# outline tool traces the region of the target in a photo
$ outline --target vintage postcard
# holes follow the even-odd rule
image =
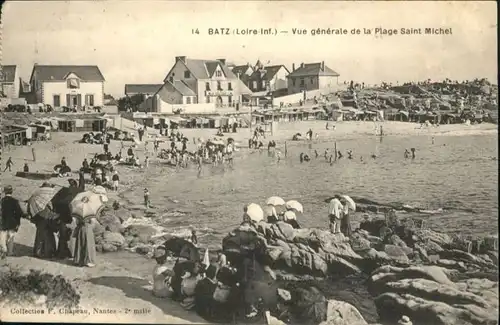
[[[466,1],[454,2],[230,1],[5,1],[1,10],[0,105],[1,166],[0,255],[0,321],[5,322],[60,322],[166,324],[354,324],[473,325],[498,324],[498,145],[497,13],[496,2]]]

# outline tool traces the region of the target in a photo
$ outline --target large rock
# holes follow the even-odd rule
[[[374,271],[368,282],[370,293],[375,296],[375,304],[382,322],[397,322],[403,315],[407,315],[416,324],[435,324],[439,325],[458,324],[465,325],[496,324],[498,303],[498,283],[483,279],[471,279],[461,282],[454,283],[448,277],[445,269],[435,266],[429,266],[400,268],[388,266],[383,266]]]
[[[368,324],[358,310],[352,305],[346,302],[331,299],[328,301],[327,312],[327,320],[319,324],[321,325],[368,325]]]
[[[115,214],[110,211],[114,211],[112,210],[105,210],[105,212],[99,217],[98,222],[106,229],[104,230],[110,231],[116,233],[120,233],[123,229],[123,225],[122,227],[121,220]]]
[[[125,236],[132,236],[137,238],[138,242],[145,244],[146,244],[150,241],[152,236],[156,234],[157,230],[153,227],[148,225],[131,225],[124,229],[123,234]]]
[[[408,257],[404,251],[400,246],[392,245],[385,245],[384,247],[384,251],[389,257],[395,261],[400,264],[409,264],[410,262],[408,258]]]
[[[103,250],[104,248],[104,244],[108,244],[116,247],[119,248],[123,247],[125,244],[125,238],[119,233],[115,233],[108,231],[106,231],[103,236],[103,240],[102,245],[103,243]]]

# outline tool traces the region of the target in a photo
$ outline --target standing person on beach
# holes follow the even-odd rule
[[[146,188],[144,188],[144,204],[146,208],[149,208],[150,206],[150,194],[148,189]]]
[[[79,172],[79,176],[78,187],[81,191],[85,191],[85,180],[84,173],[81,169]]]
[[[114,191],[118,191],[119,181],[119,176],[117,171],[115,169],[115,171],[112,177],[112,188]]]
[[[33,249],[33,256],[44,259],[50,259],[56,257],[56,242],[54,233],[57,229],[54,222],[54,216],[58,216],[53,211],[50,202],[45,209],[38,211],[33,208],[33,211],[29,205],[28,211],[32,217],[31,220],[36,226],[36,231]],[[53,192],[53,186],[45,182],[42,185],[40,190],[42,194],[46,191]]]
[[[71,225],[73,221],[69,207],[69,202],[63,207],[58,207],[59,219],[59,237],[56,255],[59,259],[64,259],[73,257],[73,253],[71,251],[69,243],[71,239],[71,236],[73,231]],[[69,197],[74,197],[79,193],[83,191],[74,179],[68,179],[69,185],[66,191],[66,195]]]
[[[6,168],[5,166],[4,172],[8,171],[6,170],[8,169],[10,173],[12,167],[14,164],[12,160],[12,157],[9,157],[6,163]]]
[[[6,256],[14,256],[14,238],[19,228],[21,219],[24,214],[18,200],[12,197],[13,192],[13,188],[10,184],[4,187],[4,196],[1,201],[0,238],[0,259],[2,259]]]
[[[341,213],[343,209],[343,207],[340,201],[337,197],[334,197],[330,202],[328,212],[329,210],[329,222],[330,230],[333,234],[341,232],[340,231],[340,225]]]
[[[352,229],[350,219],[350,211],[349,206],[345,198],[341,202],[343,205],[342,216],[340,224],[340,230],[346,237],[350,237],[352,233]]]

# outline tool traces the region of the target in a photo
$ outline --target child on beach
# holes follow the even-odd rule
[[[144,204],[146,208],[149,208],[150,206],[150,194],[148,189],[146,187],[144,190]]]
[[[196,245],[198,244],[198,238],[197,240],[196,230],[193,229],[191,232],[191,237],[190,239],[193,244]]]
[[[112,177],[112,188],[114,191],[118,191],[119,181],[119,176],[117,171],[115,171]]]

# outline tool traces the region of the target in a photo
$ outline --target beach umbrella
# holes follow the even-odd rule
[[[97,216],[104,207],[104,203],[103,199],[104,195],[97,194],[91,191],[86,191],[76,195],[70,204],[70,208],[71,214],[81,218],[93,217]]]
[[[245,210],[245,215],[252,221],[257,222],[262,221],[264,218],[264,212],[260,206],[254,203],[251,203],[245,207],[244,212]]]
[[[356,205],[354,201],[350,196],[346,195],[342,195],[343,200],[344,199],[351,210],[356,211]]]
[[[295,200],[291,200],[287,202],[286,203],[286,208],[290,210],[295,210],[298,212],[303,213],[303,208],[302,204]]]
[[[27,201],[28,211],[32,217],[44,210],[51,202],[52,199],[58,191],[54,187],[50,186],[43,186],[49,184],[44,184],[33,193]]]
[[[296,220],[296,214],[294,212],[289,210],[284,213],[284,219],[285,221],[290,220]]]
[[[183,238],[178,237],[174,237],[167,240],[163,245],[166,250],[171,252],[174,256],[178,257],[182,257],[194,262],[200,261],[200,256],[199,249],[191,242]]]
[[[285,205],[285,201],[280,197],[274,196],[270,197],[269,197],[266,202],[267,205],[278,206]]]

